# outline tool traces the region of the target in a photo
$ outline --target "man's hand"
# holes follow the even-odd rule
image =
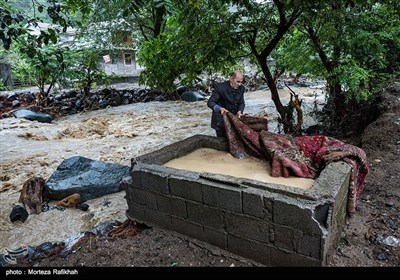
[[[223,114],[227,112],[228,112],[228,110],[222,107],[220,109],[220,113]]]
[[[236,114],[239,119],[243,116],[242,112],[238,111],[237,114]]]

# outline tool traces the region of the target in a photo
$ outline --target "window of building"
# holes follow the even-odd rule
[[[123,54],[124,58],[124,64],[127,65],[132,65],[133,59],[133,54],[131,53],[125,53]]]

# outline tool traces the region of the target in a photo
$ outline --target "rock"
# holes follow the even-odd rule
[[[62,243],[58,243],[44,242],[35,248],[31,258],[33,260],[41,260],[50,256],[54,255],[58,255],[65,247],[66,246]]]
[[[13,92],[7,92],[6,95],[7,96],[7,100],[11,101],[16,100],[18,96],[17,93]]]
[[[128,175],[130,167],[117,164],[106,163],[79,156],[74,156],[63,161],[58,167],[48,180],[44,189],[44,197],[53,200],[61,200],[70,195],[77,193],[81,196],[82,202],[109,194],[121,191],[123,188],[120,183],[123,178]]]
[[[198,101],[205,100],[205,97],[198,92],[190,91],[185,91],[181,96],[181,100],[187,101],[189,102],[193,102]]]
[[[387,90],[392,93],[400,93],[400,82],[394,82],[394,83],[388,86]]]
[[[176,90],[179,95],[182,95],[185,91],[189,90],[184,86],[179,86]]]
[[[35,121],[46,123],[51,123],[53,119],[53,118],[51,115],[43,113],[38,112],[34,112],[30,110],[24,109],[20,109],[22,110],[18,110],[13,113],[13,116],[17,118],[24,118],[33,121],[37,120]]]
[[[75,193],[55,203],[56,206],[61,206],[67,208],[76,208],[79,203],[80,203],[81,197],[78,193]]]
[[[12,103],[12,108],[15,108],[20,106],[21,104],[22,103],[18,100],[13,100]]]
[[[85,203],[80,203],[82,204],[78,204],[76,207],[76,208],[81,210],[83,211],[87,211],[89,209],[89,205]]]
[[[29,215],[27,211],[24,207],[20,205],[16,205],[12,210],[12,211],[10,214],[10,220],[12,223],[19,220],[20,221],[25,222]]]
[[[45,183],[44,179],[40,177],[32,177],[25,182],[21,191],[19,199],[19,202],[22,203],[29,214],[39,214],[42,210],[42,194]]]
[[[90,232],[94,233],[95,235],[102,236],[106,235],[108,232],[116,226],[122,225],[120,224],[122,223],[116,220],[112,220],[114,221],[107,221],[98,225],[90,230]]]
[[[25,92],[21,94],[21,98],[29,102],[33,102],[36,98],[34,94],[30,92]]]

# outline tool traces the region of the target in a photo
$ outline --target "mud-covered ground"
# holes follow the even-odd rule
[[[380,108],[381,116],[367,127],[361,136],[361,146],[366,153],[370,166],[370,171],[366,179],[358,204],[356,215],[347,221],[339,247],[329,266],[379,266],[400,267],[400,144],[400,82],[389,87],[383,98]]]
[[[400,267],[400,236],[399,232],[400,218],[400,82],[389,87],[382,100],[379,119],[370,124],[359,138],[343,139],[358,145],[366,152],[370,168],[370,172],[366,179],[359,201],[356,214],[347,220],[339,245],[328,266],[333,267]],[[263,266],[252,261],[178,234],[155,227],[151,228],[135,225],[127,233],[131,234],[108,236],[90,236],[80,241],[75,247],[72,253],[64,257],[57,254],[41,259],[32,260],[24,259],[19,259],[16,267],[139,267],[173,267],[177,266],[216,267]],[[205,111],[203,117],[207,118]],[[136,230],[137,234],[131,233]]]

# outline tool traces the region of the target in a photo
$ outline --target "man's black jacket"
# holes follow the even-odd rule
[[[211,127],[216,130],[220,130],[224,128],[224,124],[223,117],[220,113],[219,110],[217,111],[214,110],[215,104],[226,109],[235,115],[239,110],[243,113],[245,106],[244,96],[245,88],[243,85],[240,85],[238,89],[233,89],[230,85],[229,81],[224,82],[215,84],[212,94],[207,103],[207,106],[212,109]]]

